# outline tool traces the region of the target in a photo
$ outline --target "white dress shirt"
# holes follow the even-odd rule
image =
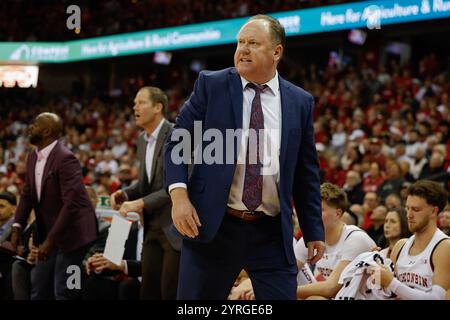
[[[55,141],[39,151],[36,148],[37,159],[35,167],[35,183],[38,201],[40,201],[42,182],[43,175],[46,163],[49,155],[55,146],[57,142],[57,140],[55,140]]]
[[[261,94],[261,102],[264,118],[264,130],[270,130],[270,134],[265,136],[268,139],[264,141],[264,153],[263,162],[265,166],[275,168],[273,174],[267,174],[263,175],[262,203],[255,211],[263,211],[267,214],[273,216],[277,215],[280,211],[279,194],[279,162],[282,122],[281,119],[281,102],[279,86],[278,71],[275,75],[271,80],[266,83],[267,87]],[[229,195],[228,206],[237,210],[248,210],[242,201],[242,197],[245,175],[245,165],[248,140],[245,135],[242,135],[236,168]],[[249,82],[241,76],[243,95],[243,117],[242,126],[243,132],[249,129],[250,118],[252,102],[255,95],[255,90],[246,87]],[[181,187],[187,189],[186,183],[174,183],[169,186],[169,192],[175,188]],[[266,154],[270,150],[271,155]]]
[[[261,102],[264,118],[264,130],[270,130],[270,134],[265,136],[264,145],[264,151],[263,163],[269,166],[269,161],[272,161],[271,165],[276,169],[274,173],[269,175],[263,175],[262,203],[255,211],[263,211],[267,214],[273,216],[280,212],[279,193],[279,161],[281,134],[281,103],[279,87],[278,72],[275,77],[266,83],[267,87],[261,94]],[[247,151],[248,139],[243,135],[241,139],[240,150],[238,154],[238,160],[230,191],[228,202],[228,206],[237,210],[248,210],[242,201],[245,176],[245,166]],[[246,87],[249,82],[241,76],[243,92],[243,121],[242,123],[244,132],[249,129],[252,102],[256,93],[253,89]],[[271,150],[271,155],[267,154],[268,150]]]
[[[159,124],[153,132],[149,135],[146,133],[144,134],[144,138],[147,142],[145,161],[145,167],[148,179],[149,184],[151,180],[152,165],[155,149],[157,138],[162,126],[164,122],[164,119],[162,119]]]

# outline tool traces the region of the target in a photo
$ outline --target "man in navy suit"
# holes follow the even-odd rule
[[[300,224],[308,249],[308,263],[314,263],[321,258],[324,249],[318,160],[314,142],[313,119],[313,96],[281,78],[277,72],[277,66],[282,56],[285,42],[285,31],[277,20],[265,15],[258,15],[251,18],[241,29],[237,37],[237,46],[234,58],[235,67],[213,72],[200,72],[192,94],[183,107],[177,119],[172,136],[166,144],[165,163],[165,185],[168,189],[173,203],[172,216],[175,227],[184,237],[183,241],[177,299],[226,299],[236,277],[243,268],[247,271],[252,281],[256,299],[296,299],[296,280],[297,268],[293,250],[292,203],[294,202]],[[188,131],[191,137],[198,130],[200,123],[204,137],[196,150],[206,150],[218,141],[217,131],[225,137],[230,131],[242,129],[251,133],[248,138],[238,134],[231,145],[226,143],[211,154],[216,161],[195,161],[189,178],[186,161],[180,163],[178,156],[189,158],[190,154],[180,147],[177,137]],[[205,133],[214,128],[215,139],[207,138]],[[252,131],[257,133],[270,132],[270,136],[251,136]],[[276,170],[264,170],[268,165]]]

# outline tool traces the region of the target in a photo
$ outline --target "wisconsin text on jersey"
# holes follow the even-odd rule
[[[426,278],[414,273],[406,272],[407,273],[403,273],[398,276],[399,281],[403,282],[404,283],[409,283],[414,284],[425,287],[428,287],[428,282]]]

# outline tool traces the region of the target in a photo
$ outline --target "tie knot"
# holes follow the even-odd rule
[[[252,89],[257,93],[255,94],[259,94],[265,90],[268,86],[264,84],[265,85],[260,85],[252,83],[248,83],[247,86],[248,87]]]

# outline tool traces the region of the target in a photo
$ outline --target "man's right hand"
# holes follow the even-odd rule
[[[325,243],[322,241],[309,241],[311,242],[307,242],[308,254],[307,262],[310,264],[316,264],[322,257],[324,253],[325,249]]]
[[[29,253],[27,257],[27,260],[28,264],[33,265],[35,265],[38,259],[39,252],[39,248],[34,246],[35,245],[32,245],[28,248],[30,249]]]
[[[12,226],[11,239],[11,244],[15,252],[16,251],[17,253],[17,249],[18,247],[21,243],[22,228],[15,226],[13,228]]]
[[[173,205],[172,208],[172,219],[174,224],[176,228],[183,236],[187,236],[191,238],[195,238],[199,233],[198,229],[201,225],[198,215],[195,209],[189,199],[186,189],[182,188],[174,188],[170,193]]]
[[[119,210],[122,203],[126,201],[127,201],[127,197],[124,191],[120,190],[119,190],[115,192],[110,196],[110,203],[113,210]]]

